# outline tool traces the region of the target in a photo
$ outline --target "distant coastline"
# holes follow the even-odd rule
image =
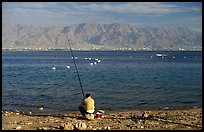
[[[134,50],[130,49],[132,50],[126,49],[73,49],[71,50],[78,51],[201,51],[202,53],[202,49],[200,50],[201,49],[193,50]],[[26,49],[2,49],[2,51],[70,51],[70,49],[64,49],[66,48],[62,49],[30,49],[24,48]]]

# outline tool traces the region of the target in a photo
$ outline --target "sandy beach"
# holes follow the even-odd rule
[[[11,111],[2,111],[2,130],[202,130],[202,108],[194,107],[194,108],[174,110],[170,109],[148,110],[135,110],[120,112],[105,112],[101,118],[97,118],[90,120],[85,119],[81,116],[79,112],[75,112],[64,114],[49,115],[37,114],[30,112]]]

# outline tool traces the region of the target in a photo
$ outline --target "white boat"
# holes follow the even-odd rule
[[[65,66],[69,69],[72,67],[69,66]]]
[[[166,57],[168,55],[164,54],[158,53],[155,55],[158,57]]]

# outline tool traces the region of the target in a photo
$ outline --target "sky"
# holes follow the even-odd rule
[[[18,24],[40,26],[62,26],[83,23],[96,23],[100,24],[123,23],[127,23],[133,26],[140,27],[174,27],[186,27],[197,31],[202,32],[202,2],[2,2],[2,24]]]

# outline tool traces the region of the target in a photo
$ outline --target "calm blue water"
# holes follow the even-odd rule
[[[83,87],[85,93],[91,93],[96,102],[96,108],[107,110],[109,109],[152,108],[165,108],[163,107],[178,108],[200,106],[202,105],[202,52],[166,52],[152,52],[142,51],[138,52],[134,51],[74,51],[74,55],[78,57],[76,61]],[[45,112],[49,113],[77,111],[79,103],[81,102],[83,97],[72,58],[69,51],[32,51],[10,52],[3,51],[2,56],[2,109],[9,110],[37,111],[37,108],[41,105],[45,107]],[[84,58],[97,58],[101,60],[101,62],[95,65],[90,65],[91,61]],[[164,58],[156,57],[155,53],[163,53],[169,55]],[[70,69],[66,68],[67,64],[72,67]],[[55,66],[55,71],[51,68]]]

